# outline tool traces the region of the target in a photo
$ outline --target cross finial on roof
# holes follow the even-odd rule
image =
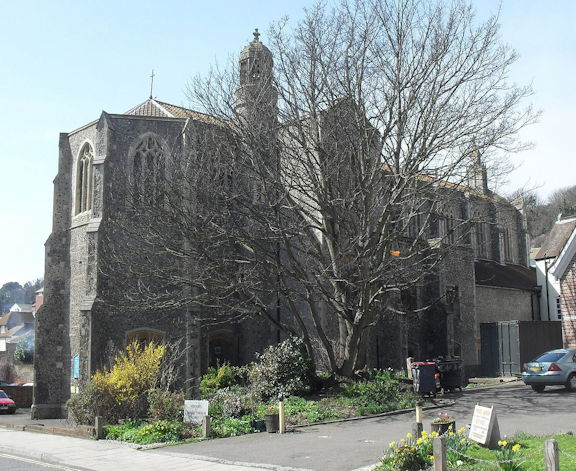
[[[155,73],[154,75],[154,71],[152,68],[152,72],[150,77],[151,79],[150,92],[150,94],[149,98],[152,99],[153,97],[153,85],[154,79]]]
[[[254,39],[257,42],[259,42],[259,38],[260,34],[257,27],[256,29],[255,27],[254,33],[253,31]]]

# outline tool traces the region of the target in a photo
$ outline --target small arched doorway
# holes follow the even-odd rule
[[[208,366],[212,367],[216,367],[225,363],[233,365],[237,364],[237,344],[235,336],[231,330],[226,329],[222,329],[208,333]]]

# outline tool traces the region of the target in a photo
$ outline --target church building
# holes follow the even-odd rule
[[[65,402],[102,364],[105,353],[111,348],[122,348],[134,340],[185,341],[184,381],[199,377],[209,365],[221,360],[242,364],[252,361],[255,353],[278,340],[277,330],[263,321],[252,321],[199,330],[185,312],[164,315],[117,311],[103,298],[100,259],[111,248],[107,245],[112,236],[107,222],[124,190],[116,184],[124,171],[135,173],[148,164],[192,144],[184,137],[219,124],[212,116],[150,98],[122,114],[102,112],[99,118],[73,131],[60,134],[58,172],[54,182],[53,228],[46,243],[44,304],[37,314],[33,418],[61,417],[66,415]],[[441,322],[412,328],[410,322],[391,320],[382,322],[374,331],[374,340],[368,349],[367,362],[370,367],[399,367],[407,355],[423,359],[438,353],[462,356],[470,374],[478,368],[480,360],[480,321],[538,318],[535,284],[528,265],[525,222],[522,210],[489,190],[485,169],[480,162],[470,186],[456,189],[461,193],[460,205],[454,208],[454,218],[463,218],[482,213],[487,221],[477,225],[468,239],[455,245],[450,257],[444,261],[438,281],[443,301]],[[272,67],[272,56],[255,32],[254,39],[240,53],[239,105],[251,113],[253,86],[260,74],[245,73],[255,62],[261,67]],[[274,107],[277,97],[271,88],[267,99]],[[432,331],[441,340],[425,343]],[[443,231],[449,230],[447,218]],[[443,345],[439,350],[434,342]]]

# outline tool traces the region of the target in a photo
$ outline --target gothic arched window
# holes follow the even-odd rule
[[[157,201],[161,198],[162,190],[164,186],[164,152],[158,140],[153,136],[150,135],[143,138],[138,144],[134,153],[134,175],[136,199],[141,202],[148,202]]]
[[[93,165],[92,165],[94,153],[90,144],[86,143],[82,148],[79,154],[77,165],[75,201],[75,214],[78,214],[90,210],[92,206],[93,178]]]

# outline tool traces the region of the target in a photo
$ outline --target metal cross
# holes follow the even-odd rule
[[[153,97],[153,85],[154,79],[155,73],[154,75],[154,71],[152,68],[152,72],[150,78],[151,78],[150,93],[150,97],[148,98],[152,99]]]

